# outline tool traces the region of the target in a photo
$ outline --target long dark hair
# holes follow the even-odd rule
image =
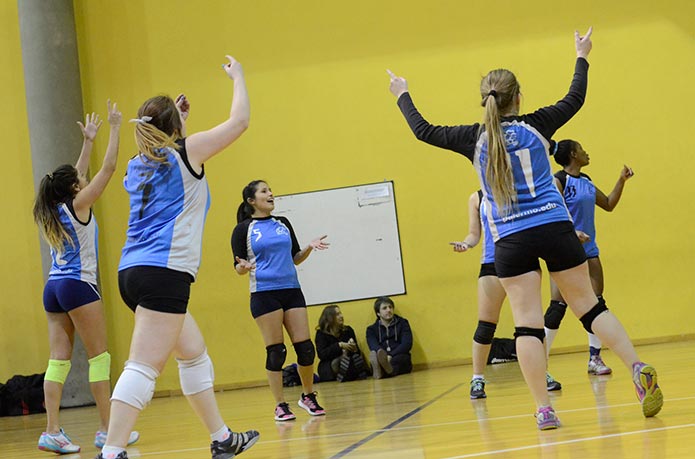
[[[317,329],[325,333],[338,337],[342,331],[343,326],[339,325],[336,320],[339,306],[334,304],[325,307],[321,314],[319,319],[319,323]]]
[[[243,200],[238,209],[237,214],[237,224],[251,217],[254,211],[253,206],[247,200],[255,198],[255,194],[260,183],[268,183],[263,180],[254,180],[244,187],[242,191],[242,196]]]
[[[135,139],[139,150],[139,154],[152,160],[161,163],[165,162],[166,157],[160,153],[161,149],[167,148],[180,149],[175,141],[181,138],[182,125],[179,113],[175,103],[169,96],[162,95],[151,98],[144,102],[138,111],[138,118],[142,121],[135,124]],[[149,121],[144,121],[142,117],[150,117]]]
[[[570,164],[572,159],[571,154],[578,149],[579,143],[575,141],[570,139],[566,139],[561,141],[557,143],[556,149],[553,155],[555,162],[564,167]]]
[[[74,247],[74,242],[60,221],[57,205],[66,202],[75,196],[76,192],[75,185],[79,184],[78,172],[72,165],[66,164],[60,166],[51,173],[45,175],[40,182],[33,209],[34,220],[38,226],[42,235],[51,248],[61,253],[64,246],[64,241],[68,241]]]

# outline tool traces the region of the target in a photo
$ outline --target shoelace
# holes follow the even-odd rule
[[[315,394],[311,393],[313,394],[305,394],[304,403],[308,405],[311,409],[316,409],[318,405],[318,403],[315,398]]]

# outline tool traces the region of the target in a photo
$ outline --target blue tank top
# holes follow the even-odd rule
[[[79,280],[93,284],[97,284],[98,227],[91,209],[88,221],[84,223],[78,220],[70,203],[58,204],[58,211],[60,222],[68,234],[72,243],[63,240],[63,249],[59,252],[51,247],[52,264],[49,274],[49,280],[69,278]]]
[[[481,264],[485,264],[494,263],[495,248],[494,243],[487,218],[486,204],[483,198],[482,191],[478,190],[479,206],[479,213],[482,231],[482,243]]]
[[[595,216],[596,188],[588,175],[581,173],[578,177],[572,176],[563,170],[556,173],[555,177],[560,181],[563,186],[563,196],[572,218],[574,222],[575,229],[582,231],[591,237],[590,241],[583,244],[587,256],[592,257],[598,256],[598,247],[596,241]]]
[[[288,220],[284,217],[271,216],[264,218],[254,218],[243,221],[236,226],[232,235],[232,248],[235,256],[256,264],[256,269],[249,272],[251,293],[265,291],[295,288],[300,288],[296,270],[293,258],[300,250],[299,244]]]
[[[177,142],[180,147],[178,151],[168,147],[165,151],[166,162],[160,163],[138,156],[129,161],[124,186],[130,197],[130,213],[126,240],[119,267],[119,271],[135,266],[157,266],[188,273],[195,279],[200,265],[204,224],[210,204],[210,196],[207,182],[203,169],[199,175],[194,171],[189,163],[185,147],[185,138]]]

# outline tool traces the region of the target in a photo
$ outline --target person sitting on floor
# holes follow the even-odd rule
[[[393,301],[388,297],[380,297],[375,300],[374,308],[377,318],[374,324],[367,327],[366,334],[367,342],[370,349],[370,362],[372,366],[374,379],[379,379],[383,376],[393,376],[412,372],[412,365],[410,352],[412,347],[412,333],[408,320],[394,313],[395,306]]]

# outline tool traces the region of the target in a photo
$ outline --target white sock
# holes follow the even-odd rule
[[[589,340],[589,346],[597,349],[601,349],[602,348],[602,344],[600,339],[595,335],[590,333],[587,333]]]
[[[557,334],[559,329],[550,329],[546,327],[544,327],[545,331],[545,337],[546,355],[548,356],[554,340]]]
[[[216,432],[212,433],[210,436],[213,442],[215,441],[220,442],[222,442],[228,439],[230,435],[230,430],[225,424],[221,429]]]
[[[484,376],[481,374],[473,374],[472,378],[473,380],[476,379],[484,379]]]
[[[104,459],[115,459],[121,452],[126,451],[124,448],[116,447],[105,445],[102,450],[101,453]]]

